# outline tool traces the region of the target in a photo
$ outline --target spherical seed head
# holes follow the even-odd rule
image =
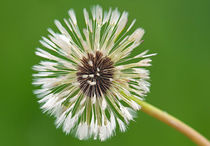
[[[86,26],[81,33],[77,23],[76,16],[74,10],[69,10],[69,19],[64,19],[65,26],[56,20],[55,23],[59,31],[58,33],[48,28],[49,33],[48,38],[44,37],[39,41],[45,49],[37,48],[36,55],[46,59],[33,67],[37,73],[33,75],[34,79],[33,84],[40,87],[34,91],[39,99],[43,112],[48,112],[56,118],[56,127],[62,126],[64,132],[73,134],[81,140],[90,138],[99,139],[103,141],[112,136],[117,126],[123,133],[126,129],[126,125],[134,118],[135,112],[141,108],[135,101],[144,97],[149,90],[150,83],[147,81],[149,78],[149,72],[145,67],[150,66],[151,59],[147,58],[156,54],[147,54],[147,50],[131,58],[129,56],[133,49],[137,47],[142,43],[141,39],[144,33],[143,28],[139,28],[130,34],[130,32],[136,20],[132,21],[127,27],[128,17],[128,12],[121,13],[116,9],[103,12],[102,8],[99,5],[92,7],[91,16],[85,8],[84,15]]]
[[[88,58],[84,57],[81,59],[81,65],[78,66],[77,79],[77,80],[80,84],[80,88],[87,97],[94,97],[92,96],[101,97],[102,95],[106,95],[107,91],[110,88],[111,84],[111,80],[113,79],[114,69],[113,63],[109,57],[103,55],[101,52],[98,51],[94,54],[89,53],[88,52],[87,57]]]

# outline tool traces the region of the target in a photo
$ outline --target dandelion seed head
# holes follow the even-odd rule
[[[39,87],[33,92],[38,96],[42,111],[48,113],[56,118],[55,123],[57,128],[62,127],[63,131],[67,134],[71,133],[82,140],[91,138],[103,141],[114,135],[117,127],[121,132],[125,132],[129,122],[135,118],[136,111],[142,109],[135,101],[135,99],[142,99],[149,91],[150,84],[147,80],[149,79],[149,72],[145,67],[151,66],[151,59],[149,57],[156,54],[148,54],[147,50],[133,57],[129,57],[130,53],[142,43],[142,39],[144,32],[143,28],[138,28],[132,32],[132,28],[136,20],[133,21],[129,24],[127,11],[120,13],[118,9],[104,11],[99,5],[92,7],[90,14],[86,9],[83,10],[86,27],[82,29],[78,27],[77,17],[73,9],[69,10],[69,17],[62,22],[55,20],[55,24],[59,30],[55,33],[52,29],[48,29],[49,33],[48,37],[43,37],[40,41],[42,47],[37,49],[36,54],[45,59],[32,68],[38,73],[33,74],[34,79],[33,84]]]

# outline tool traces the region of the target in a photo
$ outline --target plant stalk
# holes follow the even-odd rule
[[[210,146],[210,141],[203,136],[195,130],[176,118],[165,112],[144,101],[139,100],[135,99],[132,100],[135,100],[141,107],[142,111],[159,120],[174,128],[185,135],[195,143],[200,146]]]

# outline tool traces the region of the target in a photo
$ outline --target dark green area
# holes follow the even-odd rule
[[[210,42],[209,38],[210,30],[210,0],[106,0],[21,0],[1,0],[0,9],[0,27],[1,31],[0,36],[0,58],[1,68],[0,74],[1,80],[0,123],[0,145],[3,146],[95,146],[134,146],[193,146],[194,144],[185,137],[173,129],[140,111],[135,122],[131,122],[126,133],[117,132],[116,136],[104,142],[94,141],[80,141],[69,134],[67,137],[60,129],[56,129],[54,125],[54,119],[42,113],[37,102],[37,98],[31,93],[34,88],[31,84],[32,80],[32,66],[38,63],[41,58],[34,56],[35,48],[41,46],[38,42],[42,35],[46,36],[48,27],[55,28],[53,23],[54,19],[62,20],[63,17],[67,17],[67,12],[70,8],[74,8],[76,12],[80,17],[79,20],[82,20],[82,8],[89,8],[95,4],[100,4],[103,8],[118,7],[121,11],[125,10],[129,12],[130,23],[135,17],[137,20],[135,27],[143,27],[146,31],[144,38],[144,43],[138,48],[142,50],[149,49],[153,53],[157,52],[158,56],[152,57],[154,66],[150,67],[151,75],[151,93],[146,97],[147,101],[161,108],[179,118],[198,130],[203,134],[210,139],[210,95],[209,91],[210,83]],[[84,26],[83,20],[81,26]]]

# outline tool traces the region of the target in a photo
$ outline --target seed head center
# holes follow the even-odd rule
[[[81,65],[78,66],[77,79],[77,80],[80,84],[80,88],[84,94],[90,97],[96,96],[97,97],[101,97],[101,96],[106,94],[110,87],[112,82],[114,72],[114,68],[113,63],[109,57],[103,55],[101,52],[98,51],[94,54],[89,53],[88,52],[87,57],[83,57],[81,60]]]

